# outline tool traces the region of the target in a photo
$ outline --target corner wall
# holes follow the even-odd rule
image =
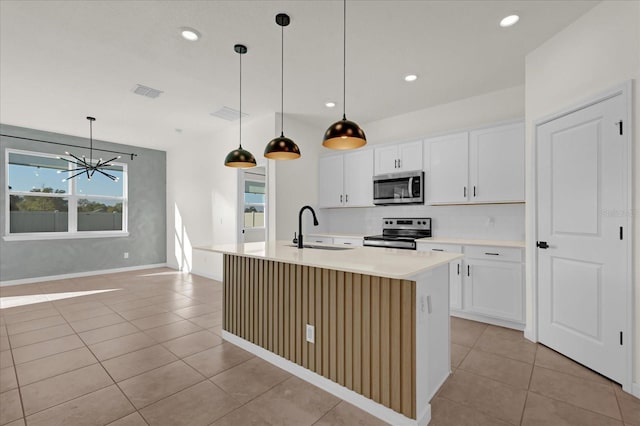
[[[629,214],[633,215],[634,226],[633,247],[633,261],[635,268],[635,321],[634,380],[637,386],[640,382],[640,222],[638,214],[640,210],[640,150],[638,146],[638,127],[640,123],[639,85],[640,81],[640,1],[607,1],[601,3],[531,53],[526,58],[526,82],[525,86],[527,147],[527,200],[529,204],[527,211],[527,239],[528,243],[526,280],[527,284],[527,323],[529,327],[532,322],[533,309],[531,303],[534,291],[533,270],[535,255],[533,244],[535,240],[534,212],[531,203],[535,197],[532,164],[534,153],[534,125],[535,121],[561,110],[578,104],[630,79],[634,79],[633,166],[633,189],[634,205]]]
[[[128,163],[128,237],[119,237],[22,241],[4,241],[0,236],[0,282],[140,266],[166,263],[166,213],[165,209],[166,189],[166,152],[95,140],[93,147],[139,154],[134,160],[124,156],[117,161]],[[7,125],[0,125],[0,133],[83,146],[89,146],[89,140],[84,138]],[[3,161],[6,148],[57,154],[70,148],[38,142],[2,137],[0,141],[0,151]],[[3,189],[0,193],[0,235],[5,235],[5,206],[6,194]],[[0,174],[0,188],[6,188],[5,172]],[[124,259],[123,252],[129,252],[129,259]]]

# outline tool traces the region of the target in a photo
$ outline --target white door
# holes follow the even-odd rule
[[[429,204],[456,203],[468,201],[468,132],[426,140],[425,147],[427,154],[425,159],[426,167],[426,177],[427,199]]]
[[[348,207],[354,207],[373,206],[373,150],[364,150],[350,153],[344,155],[344,205]]]
[[[343,170],[343,155],[336,155],[332,156],[322,157],[319,160],[319,182],[318,195],[320,207],[341,207],[344,201],[343,186],[344,177]]]
[[[399,171],[410,171],[423,170],[423,141],[417,141],[404,143],[398,145],[398,166]]]
[[[505,202],[524,201],[525,197],[525,138],[524,123],[513,124],[474,131],[470,132],[470,175],[471,179],[470,194],[470,200],[474,202]]]
[[[374,152],[375,162],[375,167],[374,169],[375,175],[394,173],[399,171],[398,166],[398,149],[397,145],[390,145],[376,148]]]
[[[263,165],[249,169],[240,170],[240,180],[241,184],[239,193],[241,210],[240,219],[241,237],[240,241],[244,243],[265,241],[266,237],[266,213],[267,209],[266,174],[266,169]]]
[[[623,95],[619,95],[537,126],[537,196],[538,240],[542,247],[537,249],[538,261],[538,290],[539,304],[538,321],[540,342],[618,382],[627,376],[623,334],[629,336],[626,326],[627,305],[626,298],[627,242],[622,239],[621,230],[627,218],[617,212],[625,212],[627,208],[626,184],[627,180],[626,139],[621,133],[619,122],[627,114]]]

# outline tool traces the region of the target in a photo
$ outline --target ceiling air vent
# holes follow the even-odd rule
[[[137,84],[135,88],[134,86],[133,92],[136,94],[150,98],[157,98],[164,91],[162,91],[155,89],[139,84]]]
[[[234,121],[240,119],[240,112],[237,110],[225,106],[215,112],[210,113],[210,115],[229,121]],[[241,116],[245,117],[248,115],[244,112]]]

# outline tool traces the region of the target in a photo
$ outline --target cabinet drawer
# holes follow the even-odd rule
[[[333,244],[335,240],[331,237],[313,236],[304,237],[305,243],[316,243],[329,244]]]
[[[423,243],[418,242],[417,247],[418,251],[436,251],[441,252],[458,253],[462,253],[462,246],[458,245],[443,244]]]
[[[465,256],[469,258],[498,260],[505,261],[522,262],[522,249],[507,247],[483,246],[464,246]]]
[[[349,245],[357,247],[359,247],[363,246],[363,239],[353,238],[341,238],[335,237],[337,238],[333,238],[333,244],[338,245]]]

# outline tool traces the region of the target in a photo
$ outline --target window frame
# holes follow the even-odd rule
[[[123,197],[96,195],[77,194],[77,186],[75,178],[67,181],[67,193],[44,193],[15,191],[9,190],[9,154],[19,154],[49,158],[62,158],[73,160],[71,156],[8,148],[6,148],[4,161],[5,177],[5,204],[4,208],[5,216],[5,228],[3,240],[12,241],[67,239],[122,237],[129,236],[128,227],[128,163],[112,162],[111,164],[122,167],[123,176],[121,180],[123,187]],[[63,198],[68,199],[68,230],[64,232],[45,232],[11,233],[10,222],[10,195]],[[78,231],[78,203],[79,199],[113,200],[122,201],[122,230],[106,231]],[[71,169],[72,164],[68,162],[68,168]]]
[[[256,207],[259,206],[263,207],[263,213],[266,220],[266,211],[267,207],[266,205],[266,180],[264,180],[264,176],[262,176],[263,180],[259,180],[256,178],[248,178],[244,177],[244,185],[246,185],[246,182],[251,182],[263,184],[265,189],[264,198],[265,198],[265,202],[261,203],[247,203],[244,199],[246,192],[247,191],[243,192],[243,208],[242,209],[243,215],[246,213],[245,209],[252,206]],[[261,230],[266,229],[266,221],[263,226],[259,227],[259,226],[246,227],[244,220],[244,215],[243,218],[243,229]]]

